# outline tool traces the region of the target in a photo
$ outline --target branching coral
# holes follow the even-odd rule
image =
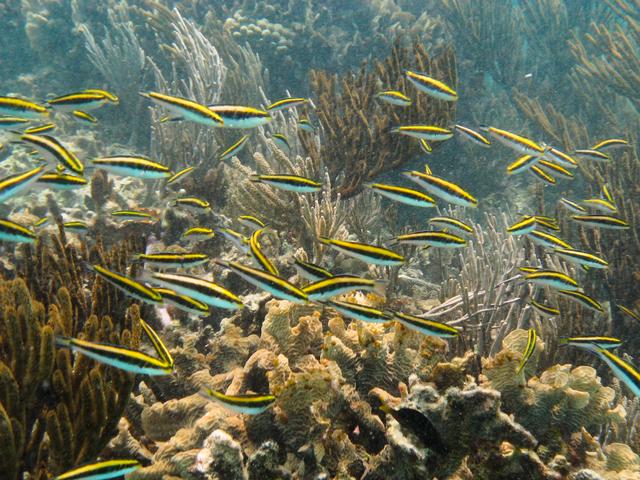
[[[271,140],[266,141],[270,146],[272,155],[266,157],[259,152],[254,153],[254,159],[257,171],[261,174],[279,174],[284,173],[298,175],[323,181],[323,191],[316,194],[298,195],[281,191],[269,186],[249,181],[250,175],[254,173],[251,168],[243,164],[236,158],[231,160],[233,168],[230,174],[235,189],[230,191],[230,206],[235,214],[251,214],[263,219],[276,229],[290,232],[298,243],[304,248],[308,255],[318,261],[323,250],[316,240],[318,236],[333,236],[339,234],[344,223],[346,214],[340,195],[335,193],[335,188],[331,179],[317,159],[297,157],[291,158],[275,146]]]
[[[77,465],[95,459],[113,435],[134,386],[134,377],[119,370],[102,367],[82,356],[74,358],[70,350],[55,350],[54,335],[81,336],[86,339],[136,347],[140,341],[140,312],[137,305],[119,309],[125,313],[110,316],[109,311],[115,312],[112,304],[97,304],[95,296],[91,309],[101,313],[89,314],[83,291],[82,268],[73,252],[64,249],[55,254],[46,247],[36,247],[42,258],[48,258],[49,270],[39,270],[35,276],[26,270],[28,284],[21,278],[10,281],[0,281],[1,312],[3,333],[0,337],[0,407],[3,453],[0,466],[4,478],[17,480],[28,472],[36,478],[46,478],[47,473],[59,473]],[[45,268],[40,260],[31,265],[31,269]],[[34,284],[34,276],[41,277],[42,284]],[[98,301],[104,302],[109,296],[101,294]],[[42,283],[48,283],[46,290]]]
[[[615,0],[607,4],[621,15],[622,21],[611,26],[601,23],[592,23],[592,33],[586,35],[587,46],[576,36],[572,42],[572,51],[579,64],[576,70],[577,75],[604,86],[613,94],[626,96],[636,109],[640,111],[640,100],[637,94],[640,83],[640,61],[638,54],[640,46],[640,2],[636,0]],[[574,83],[579,87],[585,83],[576,84],[574,75]]]
[[[431,58],[423,45],[418,42],[411,48],[403,47],[398,39],[387,58],[369,65],[365,63],[357,73],[339,77],[323,71],[312,71],[310,75],[311,86],[317,100],[316,111],[324,133],[320,145],[310,141],[304,132],[299,134],[308,155],[317,163],[320,159],[327,168],[338,193],[346,198],[359,192],[362,183],[382,173],[398,167],[411,159],[412,154],[418,151],[417,143],[388,132],[391,127],[408,124],[436,125],[446,127],[452,123],[455,113],[455,103],[439,101],[416,92],[405,77],[405,70],[410,69],[425,72],[455,88],[457,77],[454,52],[450,48]],[[374,94],[387,89],[400,90],[410,95],[414,101],[411,106],[400,109],[380,104]]]

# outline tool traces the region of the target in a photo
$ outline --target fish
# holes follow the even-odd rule
[[[529,303],[535,310],[544,315],[552,316],[556,316],[560,314],[560,312],[558,308],[547,305],[540,303],[533,299],[531,299]]]
[[[172,173],[169,168],[145,157],[133,155],[118,155],[98,158],[92,160],[92,164],[97,168],[104,170],[111,174],[134,177],[142,179],[159,179],[171,177]]]
[[[545,152],[544,156],[547,160],[554,163],[566,168],[577,168],[578,162],[567,154],[553,147],[549,146]]]
[[[76,92],[56,97],[51,99],[46,102],[48,106],[62,112],[69,112],[77,110],[89,111],[101,107],[107,100],[105,96],[97,93],[87,92]]]
[[[31,122],[33,120],[27,118],[12,116],[0,116],[0,129],[14,129],[17,127],[23,126]]]
[[[548,172],[554,173],[566,178],[570,179],[574,177],[573,173],[562,166],[546,160],[541,159],[537,162],[536,166]]]
[[[242,215],[238,217],[238,221],[243,225],[253,229],[264,228],[266,227],[266,224],[255,216],[247,215]]]
[[[48,167],[44,165],[33,168],[33,169],[6,177],[0,180],[0,203],[5,201],[30,187],[44,175]]]
[[[237,141],[229,147],[220,155],[219,159],[222,161],[226,160],[235,156],[244,148],[249,137],[248,135],[244,135]]]
[[[588,295],[576,289],[558,289],[556,292],[572,300],[573,300],[581,305],[586,308],[600,313],[604,313],[604,309],[600,303]]]
[[[215,231],[222,236],[231,243],[237,248],[244,253],[249,253],[249,239],[242,234],[234,230],[227,228],[216,228]]]
[[[114,210],[110,212],[111,216],[119,219],[128,221],[145,220],[150,220],[154,221],[158,219],[156,216],[150,213],[144,211],[134,210]]]
[[[184,232],[181,237],[188,240],[195,241],[202,241],[210,239],[214,237],[215,233],[213,229],[206,227],[191,227]]]
[[[175,199],[170,202],[170,205],[176,207],[184,207],[197,212],[203,211],[207,212],[211,210],[209,201],[202,199],[196,197],[190,196],[188,197],[180,197]]]
[[[195,167],[187,167],[175,173],[170,177],[167,179],[166,184],[169,185],[177,182],[182,180],[192,173],[193,173]]]
[[[411,71],[406,71],[405,74],[407,79],[420,91],[434,98],[446,101],[457,101],[458,97],[457,92],[443,82],[433,78],[423,73]]]
[[[58,163],[64,166],[75,173],[82,174],[84,171],[84,166],[77,156],[61,144],[58,140],[51,136],[47,135],[21,134],[19,138],[20,142],[25,144],[34,149],[48,162],[53,164]]]
[[[310,101],[306,98],[296,97],[288,97],[290,98],[285,98],[277,101],[273,103],[266,107],[266,110],[271,111],[279,111],[287,108],[291,108],[306,104]]]
[[[527,345],[526,343],[525,351],[523,352],[521,361],[516,371],[516,375],[520,374],[530,359],[535,350],[537,341],[537,335],[535,329],[529,329],[528,332]]]
[[[113,478],[120,478],[142,467],[138,460],[130,459],[115,459],[111,460],[101,461],[86,464],[72,469],[57,476],[52,480],[107,480]]]
[[[530,155],[538,157],[542,156],[545,152],[545,148],[532,140],[526,137],[504,130],[489,126],[482,126],[481,129],[490,135],[494,139],[500,143],[518,152],[523,155]]]
[[[446,201],[453,204],[465,207],[477,208],[478,202],[476,198],[456,184],[437,176],[432,175],[430,169],[425,173],[415,171],[403,172],[403,175],[415,182],[423,188],[429,193]]]
[[[448,325],[444,323],[419,317],[404,313],[393,311],[395,312],[388,312],[392,320],[397,321],[404,326],[408,328],[428,336],[432,336],[444,338],[454,338],[460,336],[460,331],[454,327]]]
[[[606,184],[603,184],[601,188],[602,196],[612,204],[615,204],[615,202],[610,192],[609,192],[608,188]]]
[[[286,136],[280,133],[278,133],[271,135],[271,139],[277,147],[281,150],[286,153],[290,152],[291,148],[289,142],[286,137]]]
[[[88,223],[81,221],[69,221],[62,224],[65,231],[76,233],[86,233],[89,229]]]
[[[155,305],[161,304],[161,296],[148,286],[131,278],[109,270],[99,265],[94,265],[90,268],[102,278],[109,283],[126,294],[138,300]]]
[[[50,221],[50,217],[46,217],[46,216],[39,219],[35,222],[33,223],[33,227],[36,228],[41,227],[45,225]]]
[[[150,283],[172,290],[181,295],[184,295],[210,306],[228,310],[236,310],[241,309],[244,305],[240,298],[225,288],[211,281],[189,275],[173,273],[149,272],[144,272],[142,278]]]
[[[557,183],[556,179],[547,173],[542,169],[536,165],[532,165],[528,170],[530,174],[546,183],[550,185],[554,185]]]
[[[208,305],[198,300],[196,300],[186,295],[179,294],[171,289],[158,287],[153,289],[161,295],[163,303],[170,305],[178,309],[197,316],[208,316],[210,313],[210,309]]]
[[[134,255],[136,260],[142,262],[147,266],[162,268],[176,268],[189,269],[203,264],[209,261],[209,256],[206,254],[194,253],[155,252],[157,253],[147,253]]]
[[[412,137],[429,141],[443,141],[449,139],[453,136],[453,132],[450,130],[442,127],[427,125],[407,125],[403,126],[399,126],[391,129],[389,133],[397,133]]]
[[[303,287],[302,291],[308,296],[309,300],[318,302],[327,300],[333,297],[358,290],[363,291],[373,291],[379,284],[375,280],[367,279],[351,275],[337,275],[320,280]]]
[[[528,170],[533,166],[539,162],[540,157],[533,155],[526,154],[519,157],[513,162],[507,166],[507,172],[509,175],[519,173]]]
[[[44,173],[36,180],[36,184],[48,188],[56,190],[69,190],[82,188],[88,185],[88,180],[83,177],[69,174],[59,173]]]
[[[140,318],[140,323],[142,328],[151,342],[154,348],[160,359],[166,363],[166,365],[172,368],[174,367],[174,360],[169,351],[159,336],[148,323],[141,319]]]
[[[586,207],[594,209],[608,214],[617,213],[618,211],[617,207],[613,203],[606,199],[602,198],[594,198],[592,199],[587,199],[582,201],[581,204]]]
[[[574,151],[574,154],[584,160],[591,160],[600,162],[604,162],[608,161],[612,158],[605,153],[599,150],[591,149],[579,149]]]
[[[432,217],[427,221],[431,225],[435,225],[440,227],[446,229],[446,231],[452,231],[458,235],[473,235],[473,228],[469,225],[460,220],[447,216],[435,216],[437,217]]]
[[[574,215],[570,217],[578,223],[586,226],[607,229],[617,229],[617,230],[630,228],[629,224],[625,221],[616,217],[605,215]]]
[[[296,270],[299,275],[313,282],[314,282],[333,277],[334,275],[327,270],[313,263],[303,261],[295,258],[291,261]]]
[[[0,96],[0,115],[17,116],[29,119],[40,119],[49,116],[49,112],[46,107],[25,99],[17,97]]]
[[[557,248],[572,249],[571,245],[566,242],[558,237],[549,233],[539,230],[533,230],[525,235],[535,244],[548,248]]]
[[[610,367],[616,377],[627,386],[632,393],[637,397],[640,397],[640,373],[633,365],[612,353],[609,350],[601,348],[596,352],[601,359]]]
[[[480,133],[472,129],[459,124],[456,124],[454,127],[456,131],[460,132],[463,138],[470,140],[471,142],[483,147],[488,147],[492,144],[487,138]]]
[[[528,234],[534,231],[536,227],[536,221],[535,216],[526,216],[509,226],[506,231],[510,234],[515,236]]]
[[[411,206],[423,208],[431,208],[436,205],[435,200],[424,193],[417,190],[404,187],[377,183],[368,183],[364,185],[375,192],[389,199]]]
[[[596,352],[600,349],[614,349],[622,345],[623,341],[617,338],[604,336],[582,336],[578,337],[568,337],[560,338],[558,343],[561,345],[568,345],[582,348]]]
[[[216,402],[233,411],[244,414],[255,415],[262,413],[272,406],[276,399],[275,395],[260,395],[256,394],[238,395],[227,395],[209,388],[205,388],[201,394],[203,397]]]
[[[255,128],[266,124],[273,119],[268,111],[246,106],[234,105],[209,105],[208,108],[222,119],[224,123],[215,125],[222,128],[245,129]]]
[[[308,118],[304,118],[298,121],[298,128],[303,131],[307,133],[315,133],[315,128]]]
[[[411,99],[401,92],[393,90],[388,90],[386,91],[379,92],[374,96],[378,99],[386,103],[397,106],[408,106],[412,104]]]
[[[77,119],[83,122],[83,123],[92,124],[96,124],[98,121],[95,117],[86,112],[78,110],[74,110],[70,113]]]
[[[434,452],[442,457],[446,456],[449,450],[443,441],[441,435],[428,417],[421,411],[406,407],[398,408],[392,408],[383,402],[380,408],[382,411],[392,416],[400,425],[411,433],[416,437],[432,452]]]
[[[255,174],[250,176],[249,180],[252,182],[263,183],[282,190],[298,193],[308,193],[320,191],[322,188],[322,184],[310,179],[301,176],[285,174],[263,175],[259,175]]]
[[[36,234],[27,227],[7,219],[0,219],[0,241],[18,243],[34,243],[36,239]]]
[[[429,155],[432,154],[433,150],[430,144],[424,139],[419,139],[419,145],[422,152]]]
[[[608,139],[598,142],[589,149],[591,150],[605,151],[604,152],[620,148],[625,148],[630,146],[629,142],[624,139],[612,138],[613,139]]]
[[[395,266],[403,264],[405,260],[402,256],[388,249],[381,247],[362,243],[332,239],[325,237],[317,237],[320,242],[348,256],[354,257],[367,263],[384,266]]]
[[[261,235],[265,229],[261,228],[254,231],[250,238],[249,245],[249,251],[251,255],[257,264],[264,270],[270,273],[275,276],[279,276],[280,274],[277,268],[266,256],[262,251],[262,249],[259,240],[260,235]]]
[[[53,123],[48,123],[46,124],[38,125],[26,128],[27,129],[23,130],[23,134],[39,134],[47,132],[55,129],[56,127],[57,126]]]
[[[224,121],[222,117],[207,106],[188,99],[168,95],[156,92],[151,92],[145,93],[141,92],[140,95],[153,101],[154,103],[163,107],[175,114],[180,116],[180,119],[183,119],[204,125],[217,127],[223,125]]]
[[[114,345],[104,343],[92,342],[80,339],[60,336],[56,336],[56,345],[61,348],[68,348],[75,352],[80,353],[90,358],[99,362],[130,373],[154,376],[161,375],[168,375],[173,373],[174,365],[168,363],[163,359],[158,359],[140,351]]]
[[[561,248],[555,248],[554,251],[560,257],[574,264],[586,266],[586,267],[600,269],[608,267],[608,262],[598,256],[582,251],[573,249]]]
[[[92,88],[94,89],[84,89],[83,92],[88,93],[101,95],[109,102],[115,104],[119,104],[119,98],[114,94],[108,91],[102,89],[98,89]]]
[[[369,323],[385,323],[391,320],[389,314],[378,309],[349,302],[334,300],[326,301],[326,306],[331,307],[342,315],[349,318]]]
[[[588,212],[585,208],[581,206],[577,203],[563,197],[559,199],[559,203],[572,212],[575,213],[580,214]]]
[[[619,304],[617,304],[618,308],[624,313],[634,319],[640,322],[640,315],[635,313],[635,312],[628,308]]]
[[[577,281],[568,275],[561,272],[550,270],[537,269],[536,271],[531,272],[524,276],[525,280],[539,286],[547,286],[558,290],[573,291],[579,288]]]
[[[246,266],[236,262],[218,262],[223,266],[227,267],[246,281],[280,299],[291,301],[292,303],[303,304],[308,303],[308,295],[300,289],[286,280],[259,269]]]
[[[457,248],[465,246],[467,242],[464,238],[444,231],[418,231],[396,236],[390,243],[391,245],[402,244],[427,247],[450,248]]]

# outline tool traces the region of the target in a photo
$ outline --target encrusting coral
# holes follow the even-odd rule
[[[197,347],[206,331],[189,333],[175,355],[191,358],[192,371],[181,380],[187,392],[182,398],[160,401],[148,392],[135,398],[141,412],[118,436],[131,438],[129,445],[112,443],[113,451],[125,456],[140,447],[141,435],[155,443],[151,465],[132,474],[132,479],[154,479],[167,476],[244,479],[273,478],[313,478],[317,475],[372,480],[387,478],[513,478],[527,474],[540,479],[557,479],[562,471],[577,472],[584,465],[612,479],[625,478],[620,471],[634,468],[634,457],[612,442],[593,460],[588,452],[602,447],[592,436],[606,423],[617,429],[625,422],[625,409],[614,401],[614,389],[602,386],[592,367],[555,365],[535,377],[544,344],[541,338],[522,375],[514,375],[526,343],[526,330],[516,330],[504,338],[502,350],[492,359],[484,359],[479,377],[473,354],[447,359],[447,342],[423,336],[397,325],[370,325],[344,319],[330,311],[273,300],[267,303],[260,334],[243,338],[237,318],[223,321],[222,331],[209,340],[208,356],[199,355]],[[253,417],[232,413],[216,403],[208,403],[196,393],[205,386],[234,395],[247,392],[276,394],[274,407]],[[375,296],[356,299],[363,304],[377,305]],[[566,458],[581,458],[575,467]]]
[[[57,252],[39,243],[36,247],[40,260],[32,264],[25,277],[0,281],[1,313],[3,334],[0,338],[0,414],[2,454],[0,458],[0,469],[7,480],[18,480],[28,473],[32,478],[44,479],[96,458],[113,436],[134,387],[134,376],[115,369],[102,367],[85,357],[76,357],[68,350],[55,348],[54,335],[81,337],[85,340],[107,342],[135,348],[140,344],[140,308],[135,304],[126,309],[126,302],[120,302],[116,310],[113,297],[105,293],[98,295],[95,287],[92,300],[87,300],[83,284],[86,280],[77,256],[70,250],[64,248]],[[113,256],[105,255],[105,265],[114,267]]]

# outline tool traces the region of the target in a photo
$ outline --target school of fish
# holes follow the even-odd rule
[[[322,266],[296,259],[291,263],[304,285],[298,285],[282,275],[277,265],[265,254],[259,238],[270,228],[265,220],[244,214],[237,219],[240,227],[251,230],[250,235],[217,226],[192,225],[181,236],[190,246],[218,235],[253,262],[224,262],[197,251],[187,253],[147,252],[138,254],[134,260],[144,265],[143,275],[137,278],[96,265],[89,266],[92,272],[133,299],[157,306],[171,306],[195,316],[208,316],[212,309],[237,310],[244,306],[241,296],[202,276],[202,268],[214,262],[233,272],[246,282],[276,298],[300,304],[314,302],[359,322],[396,323],[422,334],[446,338],[460,337],[459,329],[429,318],[429,311],[418,317],[404,312],[383,310],[338,299],[352,291],[385,291],[386,281],[348,274],[334,274]],[[92,88],[51,98],[44,105],[18,97],[0,96],[0,128],[7,132],[12,148],[23,148],[34,155],[34,168],[0,179],[0,203],[37,187],[63,191],[88,187],[87,172],[101,169],[114,176],[128,176],[174,184],[194,171],[191,165],[176,173],[153,159],[137,154],[106,156],[92,159],[87,165],[52,134],[57,125],[49,121],[52,115],[71,115],[76,121],[94,125],[99,121],[89,112],[108,104],[119,105],[118,97],[109,91]],[[444,142],[455,136],[483,148],[496,148],[495,142],[511,150],[517,158],[505,168],[507,176],[525,172],[549,185],[555,185],[558,177],[573,178],[579,162],[611,162],[616,149],[630,147],[625,139],[612,138],[569,154],[516,133],[492,126],[480,126],[476,129],[463,125],[415,125],[397,125],[385,134],[407,136],[406,141],[418,141],[423,153],[432,154],[431,142]],[[369,265],[401,267],[407,258],[389,247],[409,245],[427,248],[464,248],[475,231],[464,219],[433,215],[428,221],[429,229],[397,235],[385,245],[374,245],[323,236],[316,240],[331,249]],[[271,113],[312,103],[306,98],[284,98],[264,108],[236,105],[206,105],[165,92],[145,92],[140,95],[167,113],[160,122],[193,122],[213,128],[254,129],[271,121]],[[116,345],[92,342],[76,338],[56,337],[57,347],[66,348],[109,366],[139,375],[172,375],[175,364],[167,346],[147,322],[140,323],[156,355]],[[390,200],[415,208],[434,208],[437,201],[474,209],[480,203],[473,195],[451,180],[437,175],[426,165],[424,169],[402,172],[416,187],[371,182],[364,187]],[[550,270],[539,265],[522,265],[516,279],[535,286],[528,304],[541,316],[562,315],[552,299],[562,296],[598,313],[605,313],[601,304],[581,288],[579,282],[564,271]],[[609,263],[597,253],[578,250],[557,235],[560,229],[555,218],[532,214],[523,216],[507,228],[507,234],[523,237],[565,262],[586,269],[605,269]],[[618,207],[605,184],[600,197],[580,200],[561,198],[560,205],[571,213],[574,224],[589,228],[627,230],[631,226],[618,215]],[[598,356],[635,396],[640,396],[640,373],[633,365],[611,351],[624,343],[620,339],[596,335],[562,338],[559,343],[589,350]],[[393,108],[402,108],[412,104],[411,95],[427,95],[445,103],[459,100],[457,92],[441,81],[419,72],[405,71],[406,79],[414,88],[413,92],[380,91],[375,98]],[[59,475],[55,480],[106,479],[119,477],[142,467],[135,459],[96,461]],[[278,399],[270,394],[229,395],[206,388],[201,395],[238,413],[253,415],[263,412]],[[287,172],[268,175],[254,174],[248,179],[292,195],[312,195],[323,190],[322,182]],[[0,222],[0,242],[34,243],[46,217],[31,225],[22,225],[4,217]],[[211,211],[208,201],[185,194],[174,199],[169,206],[196,212]],[[144,210],[114,210],[109,215],[127,221],[157,222],[158,217]],[[515,375],[524,375],[524,369],[535,350],[538,333],[532,328]],[[220,162],[237,155],[251,139],[247,133],[219,154]],[[72,220],[63,225],[68,232],[85,233],[91,229],[83,220]],[[269,137],[285,152],[291,148],[284,134]],[[313,132],[317,129],[306,116],[297,123],[303,132]],[[640,314],[620,304],[619,310],[640,322]],[[187,273],[200,266],[200,275]]]

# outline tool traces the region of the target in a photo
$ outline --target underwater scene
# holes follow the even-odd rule
[[[0,0],[0,329],[0,480],[640,480],[640,0]]]

